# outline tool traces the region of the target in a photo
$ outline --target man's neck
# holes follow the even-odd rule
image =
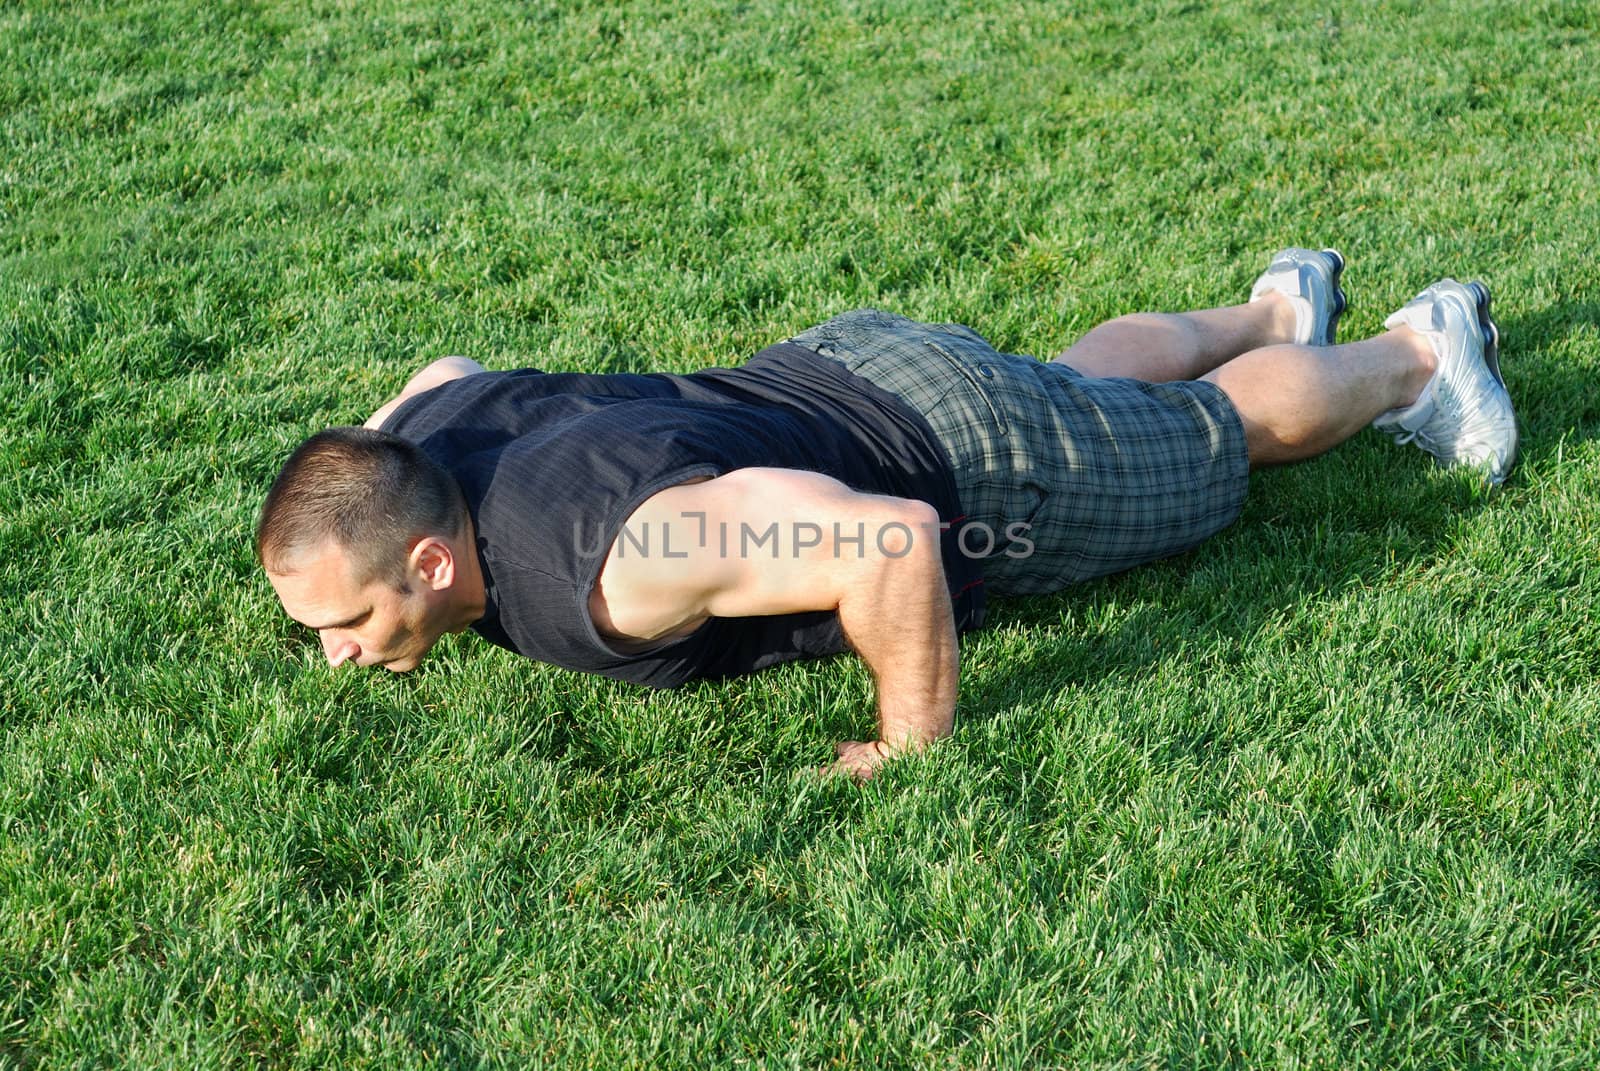
[[[482,618],[486,611],[486,589],[483,570],[476,546],[476,532],[470,515],[466,521],[464,533],[457,545],[457,580],[455,586],[454,613],[450,631],[459,631],[470,626]]]

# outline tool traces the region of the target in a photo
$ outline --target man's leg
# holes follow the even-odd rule
[[[1219,386],[1232,401],[1245,426],[1250,463],[1254,466],[1295,461],[1327,451],[1372,421],[1403,443],[1413,443],[1444,464],[1478,466],[1494,484],[1503,481],[1515,460],[1518,437],[1514,411],[1498,367],[1498,330],[1489,315],[1490,292],[1484,284],[1443,279],[1428,287],[1385,321],[1387,334],[1346,346],[1275,345],[1244,354],[1201,377]]]
[[[1244,425],[1251,467],[1291,462],[1315,456],[1346,440],[1383,413],[1412,405],[1430,381],[1438,362],[1429,338],[1405,326],[1368,340],[1336,346],[1273,345],[1246,353],[1200,377],[1220,387],[1233,403]]]
[[[1290,248],[1276,254],[1244,305],[1178,314],[1135,314],[1099,326],[1055,360],[1091,377],[1123,376],[1155,383],[1200,378],[1214,383],[1229,396],[1244,423],[1251,466],[1291,462],[1323,453],[1374,421],[1402,443],[1414,443],[1443,463],[1481,466],[1493,483],[1503,481],[1515,458],[1518,438],[1514,413],[1497,364],[1498,331],[1489,316],[1489,292],[1482,283],[1461,284],[1446,278],[1429,287],[1386,321],[1387,334],[1351,345],[1331,345],[1346,301],[1338,283],[1345,262],[1336,251]]]
[[[1270,292],[1244,305],[1180,313],[1138,313],[1120,317],[1099,325],[1054,359],[1090,377],[1129,377],[1147,382],[1166,382],[1197,379],[1244,353],[1274,344],[1293,341],[1297,315],[1288,298],[1278,292]]]
[[[1055,359],[1088,376],[1124,376],[1150,382],[1202,379],[1215,383],[1230,397],[1244,424],[1252,467],[1290,462],[1315,456],[1346,440],[1383,413],[1410,405],[1429,381],[1437,363],[1428,339],[1405,326],[1362,342],[1328,347],[1291,344],[1296,322],[1294,309],[1282,294],[1269,293],[1245,305],[1177,314],[1133,314],[1100,325]]]
[[[1290,247],[1277,252],[1252,287],[1251,301],[1243,305],[1181,313],[1144,313],[1120,317],[1095,328],[1056,359],[1085,375],[1096,377],[1122,376],[1153,383],[1197,379],[1244,353],[1281,342],[1331,346],[1347,299],[1339,286],[1345,260],[1337,251]]]
[[[1498,367],[1498,330],[1489,315],[1489,290],[1484,284],[1439,280],[1386,320],[1387,333],[1364,342],[1341,346],[1278,345],[1247,353],[1201,377],[1219,386],[1232,401],[1245,426],[1249,456],[1253,466],[1294,461],[1324,452],[1372,422],[1404,443],[1414,443],[1442,463],[1477,466],[1496,484],[1505,478],[1515,460],[1518,437],[1514,411]]]

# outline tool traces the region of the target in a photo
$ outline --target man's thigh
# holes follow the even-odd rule
[[[1243,426],[1229,399],[1211,384],[1195,382],[1154,384],[1131,379],[1087,377],[1067,366],[1013,358],[1006,371],[1031,388],[1018,391],[1012,432],[1029,458],[1018,473],[1023,482],[1048,489],[1027,533],[1034,545],[1030,555],[1006,555],[984,564],[989,590],[997,594],[1042,593],[1193,549],[1237,519],[1248,487],[1249,463]]]

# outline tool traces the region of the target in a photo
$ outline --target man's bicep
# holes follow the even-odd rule
[[[838,609],[845,597],[861,593],[885,564],[918,551],[937,554],[937,514],[925,503],[855,492],[830,476],[794,470],[753,468],[663,490],[634,510],[614,539],[589,604],[597,626],[607,634],[646,639],[669,635],[711,617],[735,618]]]
[[[867,570],[903,553],[906,541],[926,534],[913,531],[930,507],[884,496],[858,493],[826,475],[792,470],[747,468],[695,487],[681,488],[685,502],[681,511],[696,527],[699,574],[707,614],[719,617],[738,617],[837,609],[842,598]]]

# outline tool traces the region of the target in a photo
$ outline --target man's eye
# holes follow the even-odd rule
[[[320,635],[327,632],[336,631],[342,631],[358,627],[367,622],[373,611],[369,610],[358,617],[339,624],[314,630]]]

